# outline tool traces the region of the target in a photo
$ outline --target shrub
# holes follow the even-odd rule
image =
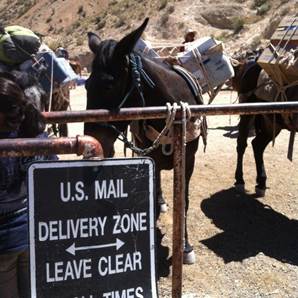
[[[79,46],[80,46],[84,44],[85,37],[78,37],[76,40],[76,45]]]
[[[223,32],[221,33],[215,37],[216,39],[223,42],[227,41],[227,40],[229,37],[229,33],[227,32]]]
[[[167,12],[170,14],[174,12],[175,11],[175,7],[172,5],[168,7]]]
[[[79,28],[81,24],[80,20],[78,20],[74,23],[72,24],[74,25],[72,25],[74,29]]]
[[[160,22],[161,26],[165,26],[169,19],[169,15],[170,14],[166,13],[162,15],[160,19]]]
[[[78,9],[78,12],[76,13],[80,14],[83,13],[84,10],[83,5],[80,5]]]
[[[167,5],[167,0],[160,0],[160,1],[158,9],[160,10],[164,9]]]
[[[115,28],[118,28],[123,26],[124,24],[125,26],[125,22],[123,18],[118,18],[118,19],[115,24]]]
[[[244,27],[244,21],[241,17],[237,17],[233,19],[232,23],[233,33],[236,34],[240,32]]]
[[[264,3],[264,4],[257,8],[257,15],[260,15],[261,16],[266,14],[270,9],[270,4],[268,3]]]
[[[61,40],[60,39],[57,39],[53,40],[47,41],[47,44],[50,49],[54,51],[60,46],[62,46]]]
[[[184,22],[179,22],[178,25],[178,29],[180,29],[180,30],[184,28],[185,26]]]
[[[96,29],[96,30],[100,30],[105,27],[106,21],[105,20],[101,20],[98,24],[97,22]]]
[[[250,46],[251,46],[252,49],[255,49],[259,47],[261,43],[261,37],[259,36],[255,37],[254,37],[252,41]]]
[[[267,0],[254,0],[253,7],[253,8],[257,8],[261,6],[266,3],[267,3]]]

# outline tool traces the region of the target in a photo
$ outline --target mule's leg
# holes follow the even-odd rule
[[[166,213],[168,209],[168,207],[163,195],[161,187],[161,185],[159,185],[159,187],[157,189],[157,203],[160,209],[161,214],[162,213]]]
[[[163,196],[161,185],[161,170],[157,168],[156,171],[156,218],[158,219],[160,215],[160,213],[164,213],[167,212],[168,208],[165,200]]]
[[[195,262],[195,253],[192,246],[189,242],[188,236],[187,221],[187,214],[189,207],[189,187],[190,179],[193,173],[195,162],[195,153],[197,150],[198,144],[198,140],[193,141],[193,142],[188,144],[188,146],[192,146],[193,147],[189,149],[194,151],[191,152],[187,151],[186,152],[185,176],[185,215],[184,246],[183,263],[186,264],[194,264]]]
[[[59,136],[62,137],[67,137],[68,135],[68,128],[67,124],[59,124],[58,127]]]
[[[281,129],[277,124],[274,132],[271,128],[272,128],[271,123],[265,127],[267,121],[265,117],[259,117],[258,121],[262,122],[257,126],[259,126],[256,131],[256,136],[253,140],[252,143],[255,161],[256,163],[256,168],[257,174],[255,190],[257,195],[260,197],[264,197],[265,195],[267,175],[266,174],[263,156],[265,149],[269,143],[273,138],[274,133],[275,137],[280,133]]]
[[[194,264],[195,262],[195,253],[192,246],[189,242],[188,236],[187,219],[187,214],[189,206],[189,188],[190,176],[189,178],[185,177],[185,229],[184,234],[185,232],[184,238],[184,242],[185,240],[184,246],[183,263],[186,264]]]
[[[244,116],[240,116],[240,119],[238,127],[237,149],[237,164],[235,174],[235,184],[234,184],[236,189],[244,192],[245,190],[245,184],[243,176],[243,158],[247,145],[247,140],[250,128],[254,117],[253,116],[249,116],[243,115]]]

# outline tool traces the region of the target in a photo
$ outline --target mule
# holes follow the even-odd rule
[[[282,129],[286,129],[290,131],[297,131],[298,128],[296,119],[297,115],[275,114],[276,115],[262,114],[257,115],[240,115],[239,132],[237,140],[237,164],[235,174],[235,187],[241,191],[245,191],[245,183],[243,175],[243,159],[247,144],[249,132],[252,127],[255,129],[255,136],[252,143],[257,173],[255,191],[257,196],[261,197],[265,196],[267,177],[263,156],[267,145],[276,138]],[[237,57],[238,62],[234,65],[235,75],[231,82],[233,89],[238,92],[239,98],[239,102],[246,103],[252,103],[274,101],[278,91],[275,84],[256,62],[262,51],[256,52],[248,52],[241,57]],[[292,101],[297,100],[298,96],[298,86],[294,86],[286,90],[287,100]]]
[[[146,27],[148,20],[147,18],[141,26],[127,35],[118,42],[110,39],[106,40],[102,40],[96,34],[89,32],[88,35],[89,46],[95,57],[92,64],[92,70],[90,75],[86,82],[87,96],[87,109],[106,109],[116,111],[121,107],[165,106],[167,102],[171,103],[178,102],[182,100],[190,104],[198,104],[197,100],[190,89],[186,81],[167,65],[158,61],[153,61],[141,54],[136,54],[133,49]],[[130,122],[99,123],[85,123],[85,134],[93,136],[101,142],[105,157],[112,157],[114,154],[114,143],[120,133],[126,130]],[[186,144],[185,175],[185,215],[189,206],[189,183],[194,169],[195,159],[195,155],[198,148],[198,136]],[[173,168],[173,154],[168,155],[164,155],[160,146],[148,155],[154,159],[156,167],[156,189],[160,191],[160,170],[169,170]],[[185,234],[184,263],[193,263],[195,259],[194,251],[188,240],[187,225],[185,221]],[[165,124],[165,120],[155,120],[147,120],[145,124],[154,127],[156,131],[161,131]],[[146,137],[144,132],[141,132],[138,138],[140,147],[145,148],[151,146],[153,142]],[[157,203],[157,218],[159,214],[159,206]],[[139,76],[135,79],[136,72]],[[141,75],[144,71],[146,75]],[[139,66],[136,70],[136,64]],[[137,85],[133,85],[137,81]],[[155,197],[159,197],[159,193]],[[140,127],[145,126],[141,124]]]
[[[38,77],[29,73],[30,72],[15,70],[11,70],[10,72],[2,73],[6,77],[15,81],[22,87],[27,98],[34,107],[40,111],[48,111],[49,109],[52,111],[64,111],[68,109],[70,101],[69,100],[69,88],[67,85],[63,86],[59,86],[53,89],[52,100],[50,105],[49,95],[44,89],[40,83]],[[67,124],[60,124],[51,126],[55,135],[67,136]]]
[[[75,73],[81,77],[82,75],[82,67],[80,62],[75,60],[70,59],[68,60],[69,64]]]

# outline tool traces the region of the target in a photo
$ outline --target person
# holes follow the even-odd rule
[[[186,49],[186,44],[194,41],[196,37],[197,33],[196,31],[192,29],[188,29],[185,33],[184,37],[184,41],[181,43],[184,45],[180,47],[180,52],[184,52]]]
[[[0,157],[0,298],[13,298],[20,297],[25,298],[30,297],[29,282],[28,246],[27,209],[27,203],[26,174],[28,165],[34,160],[47,159],[57,159],[54,156],[50,157]],[[13,138],[42,137],[45,126],[44,119],[39,111],[30,100],[26,98],[23,90],[12,75],[4,73],[0,75],[0,139],[6,139]]]
[[[69,55],[68,51],[64,48],[62,47],[58,47],[55,51],[56,56],[60,58],[66,58],[64,59],[69,60]]]

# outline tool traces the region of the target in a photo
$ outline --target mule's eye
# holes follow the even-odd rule
[[[110,83],[114,81],[115,80],[114,76],[113,76],[109,74],[104,74],[104,76],[103,74],[101,78],[102,80],[102,81],[106,83]]]
[[[111,75],[106,73],[102,73],[98,76],[101,84],[104,88],[111,89],[113,86],[115,80],[114,76]]]

